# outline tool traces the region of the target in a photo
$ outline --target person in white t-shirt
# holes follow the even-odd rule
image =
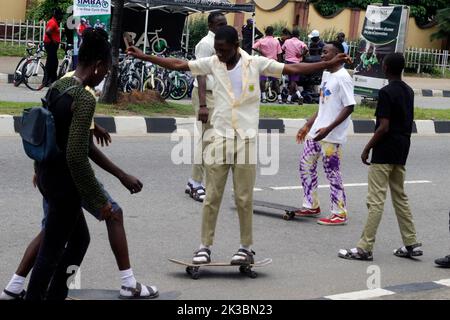
[[[340,167],[342,145],[347,141],[347,129],[351,120],[350,116],[354,109],[355,102],[353,81],[351,77],[342,65],[338,65],[324,71],[320,88],[320,100],[319,109],[297,133],[297,143],[301,143],[306,139],[304,148],[300,158],[300,175],[304,193],[303,208],[297,211],[295,215],[304,216],[317,216],[321,213],[317,192],[318,183],[317,164],[320,156],[322,158],[325,173],[330,185],[331,199],[331,213],[329,217],[319,219],[318,223],[324,225],[342,225],[347,223],[346,195],[344,191]],[[345,50],[340,42],[332,42],[325,45],[321,57],[322,61],[328,61]]]

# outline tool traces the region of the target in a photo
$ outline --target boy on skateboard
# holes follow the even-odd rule
[[[301,143],[306,139],[304,148],[300,158],[300,175],[304,193],[303,206],[295,215],[317,217],[320,213],[319,201],[317,193],[318,182],[317,163],[321,156],[325,172],[330,185],[331,201],[331,215],[327,218],[318,219],[318,223],[324,225],[343,225],[347,223],[346,195],[344,191],[340,166],[342,145],[347,141],[347,129],[351,120],[350,116],[354,109],[355,102],[353,90],[354,88],[352,79],[348,73],[342,65],[333,65],[323,73],[320,89],[320,100],[319,109],[297,133],[297,143]],[[342,44],[338,42],[330,42],[323,47],[321,61],[329,61],[344,51]]]
[[[214,139],[205,152],[207,194],[204,202],[200,248],[194,253],[193,264],[203,264],[211,262],[211,251],[218,214],[229,170],[232,169],[235,200],[239,217],[241,246],[237,252],[232,258],[231,264],[238,265],[248,265],[254,262],[254,252],[250,249],[253,242],[252,229],[253,203],[253,191],[256,173],[256,164],[251,160],[259,124],[260,89],[258,85],[260,75],[271,76],[280,78],[283,73],[289,74],[310,73],[341,64],[349,58],[346,54],[338,55],[331,61],[324,61],[313,64],[295,64],[285,65],[274,60],[259,56],[249,56],[245,51],[240,49],[237,31],[232,26],[225,26],[217,30],[215,37],[215,45],[216,55],[188,62],[184,60],[145,55],[138,48],[130,48],[127,53],[139,59],[152,62],[166,68],[183,71],[191,71],[194,76],[211,74],[214,78],[213,94],[215,107],[212,119]]]
[[[404,246],[394,251],[394,255],[401,257],[422,256],[421,244],[417,241],[415,228],[407,197],[404,191],[405,167],[410,147],[410,138],[413,126],[414,112],[414,91],[402,80],[401,75],[406,62],[401,53],[390,53],[383,60],[383,71],[389,81],[388,85],[379,90],[377,109],[375,113],[376,117],[375,133],[362,152],[361,159],[364,164],[369,165],[367,205],[368,209],[368,218],[360,240],[355,248],[339,250],[338,256],[345,259],[360,260],[373,260],[372,250],[375,242],[375,237],[383,212],[388,186],[391,192],[391,196]],[[372,159],[370,164],[367,160],[372,149]]]

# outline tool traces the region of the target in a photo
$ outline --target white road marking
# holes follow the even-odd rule
[[[450,279],[441,279],[443,280],[434,281],[434,283],[450,287]]]
[[[356,300],[374,298],[388,295],[392,295],[396,293],[395,292],[379,288],[374,289],[358,291],[357,291],[339,294],[333,295],[325,296],[325,298],[333,300]]]
[[[279,187],[269,187],[268,189],[276,191],[289,190],[295,190],[302,189],[302,187],[300,186],[281,186]],[[405,184],[423,184],[432,183],[432,181],[424,180],[413,180],[411,181],[405,181]],[[361,187],[368,186],[368,183],[350,183],[348,184],[344,184],[344,187]],[[327,185],[319,185],[318,188],[328,188],[331,186]],[[260,187],[258,191],[262,190]]]

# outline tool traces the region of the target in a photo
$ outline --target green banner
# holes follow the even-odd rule
[[[355,59],[356,65],[353,76],[355,88],[355,94],[376,98],[379,90],[388,83],[382,70],[382,65],[384,57],[388,54],[394,52],[403,52],[405,43],[407,25],[409,14],[409,10],[407,6],[396,5],[387,7],[371,5],[367,7],[366,14],[362,29],[360,45],[356,53]]]

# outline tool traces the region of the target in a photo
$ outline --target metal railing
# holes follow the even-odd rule
[[[25,44],[28,42],[36,43],[37,44],[42,42],[45,34],[46,21],[14,20],[2,20],[0,16],[0,42],[20,45],[21,44]],[[61,23],[60,28],[60,34],[61,36],[63,26]]]

